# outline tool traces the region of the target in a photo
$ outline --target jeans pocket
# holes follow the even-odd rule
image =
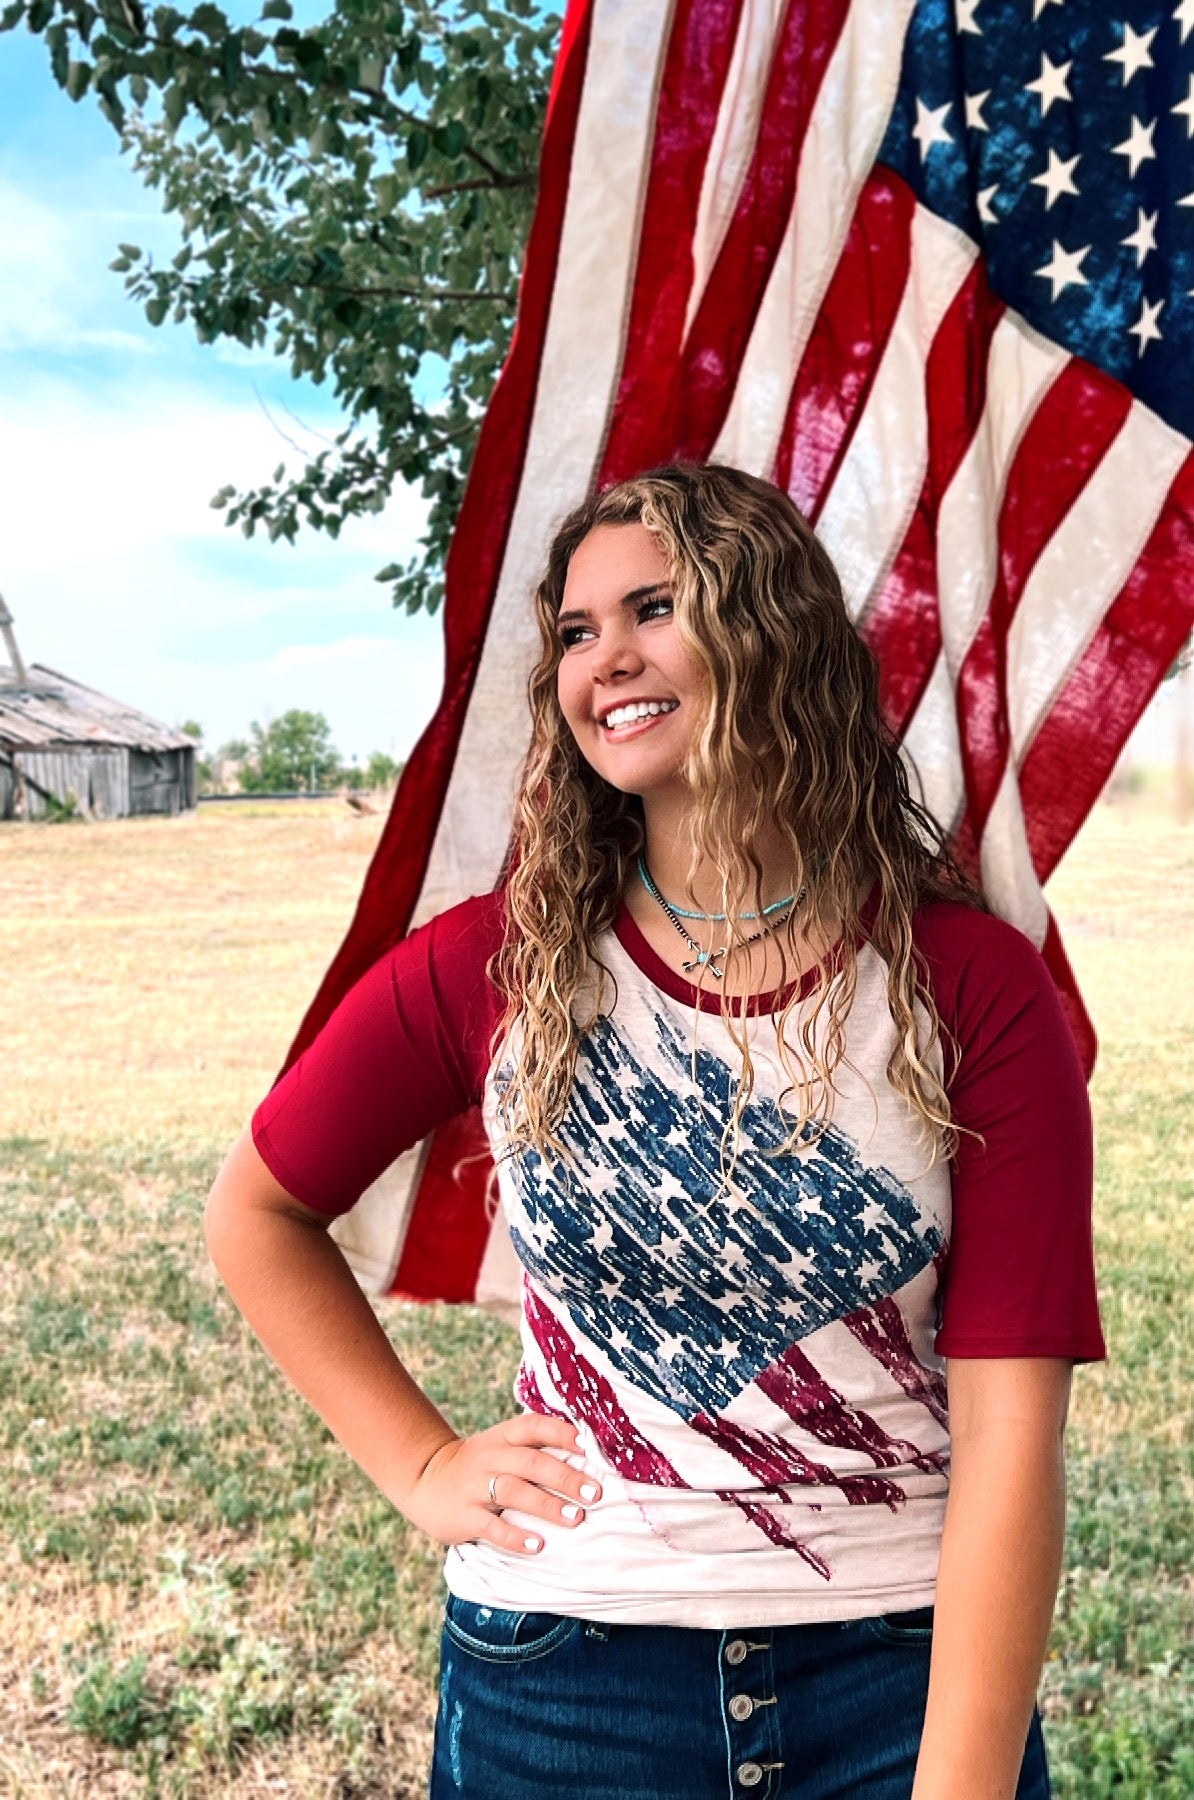
[[[526,1612],[490,1607],[449,1595],[445,1607],[444,1632],[452,1644],[469,1655],[494,1663],[526,1662],[549,1655],[563,1644],[580,1628],[582,1620],[546,1612]]]
[[[866,1619],[862,1622],[870,1633],[884,1643],[914,1648],[927,1648],[932,1644],[934,1607],[928,1606],[901,1612],[895,1612]]]

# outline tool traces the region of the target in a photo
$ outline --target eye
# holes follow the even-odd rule
[[[562,629],[559,633],[560,642],[564,649],[572,648],[581,638],[589,628],[582,625],[572,625]]]
[[[674,601],[670,595],[656,595],[642,602],[638,609],[638,618],[641,623],[654,616],[666,616],[672,614],[674,610]]]

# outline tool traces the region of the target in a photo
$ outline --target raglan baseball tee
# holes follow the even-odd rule
[[[529,1558],[475,1542],[450,1549],[445,1573],[452,1592],[483,1604],[606,1620],[728,1627],[863,1617],[932,1603],[950,1467],[945,1359],[950,1357],[1103,1357],[1091,1248],[1092,1144],[1086,1085],[1054,986],[1037,949],[1012,926],[956,903],[921,908],[913,929],[948,1042],[935,1050],[962,1140],[953,1162],[930,1166],[918,1119],[885,1079],[894,1040],[882,959],[862,938],[831,1122],[793,1154],[774,1156],[789,1132],[774,1021],[788,995],[755,996],[747,1007],[756,1085],[745,1110],[731,1195],[719,1180],[720,1145],[740,1062],[714,992],[699,992],[659,960],[624,907],[597,949],[610,976],[604,1013],[582,1044],[573,1092],[558,1130],[570,1160],[512,1152],[498,1159],[499,1196],[523,1274],[522,1359],[514,1390],[522,1407],[570,1419],[604,1496],[576,1529],[533,1521],[545,1548]],[[277,1180],[298,1200],[330,1217],[347,1210],[386,1166],[445,1120],[479,1103],[494,1143],[497,1098],[510,1070],[507,1044],[488,1054],[499,1007],[485,968],[503,930],[500,895],[471,898],[410,935],[367,974],[253,1117],[255,1145]],[[804,977],[789,1026],[813,1003]]]

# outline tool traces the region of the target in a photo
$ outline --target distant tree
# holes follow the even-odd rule
[[[180,724],[179,729],[182,734],[193,739],[196,743],[195,774],[198,791],[206,793],[212,790],[214,779],[213,759],[204,753],[203,745],[204,733],[202,725],[194,719],[187,719]]]
[[[382,751],[374,751],[369,758],[364,771],[364,785],[373,790],[386,788],[396,784],[404,765],[398,762]]]
[[[325,790],[335,784],[340,772],[340,758],[332,742],[329,723],[322,713],[292,708],[264,726],[255,721],[251,726],[251,744],[238,776],[242,789],[249,792],[266,793]]]

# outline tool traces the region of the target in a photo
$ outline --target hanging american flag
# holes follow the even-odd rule
[[[992,905],[1044,949],[1089,1068],[1095,1041],[1041,890],[1110,773],[1124,741],[1191,627],[1194,593],[1194,0],[952,0],[674,0],[571,0],[563,28],[514,339],[483,428],[447,569],[445,690],[409,764],[349,934],[307,1017],[292,1055],[310,1040],[348,986],[409,927],[497,881],[506,850],[512,792],[528,734],[524,683],[536,646],[530,598],[554,524],[588,490],[675,457],[724,460],[774,478],[809,515],[840,570],[852,615],[880,658],[886,707],[929,805],[980,877]],[[479,1204],[485,1168],[454,1178],[458,1157],[484,1140],[472,1114],[405,1156],[336,1228],[362,1279],[376,1291],[495,1299],[510,1292],[510,1255]]]

